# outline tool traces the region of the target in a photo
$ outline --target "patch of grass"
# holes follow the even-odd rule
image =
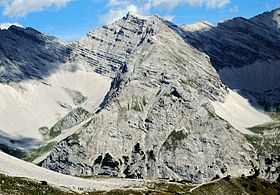
[[[268,114],[272,119],[276,121],[280,121],[280,112],[278,111],[276,112],[269,112]]]
[[[216,118],[217,116],[215,113],[211,112],[208,108],[204,106],[204,107],[206,110],[208,114],[209,118]]]
[[[213,183],[203,185],[195,189],[191,192],[188,192],[195,186],[186,185],[188,184],[170,183],[165,182],[159,183],[147,183],[147,190],[124,189],[122,190],[114,190],[106,192],[93,192],[89,195],[97,194],[112,195],[116,194],[125,195],[136,194],[166,195],[180,194],[199,195],[239,195],[244,194],[261,195],[265,194],[274,195],[278,195],[280,191],[280,183],[271,183],[267,181],[260,179],[235,178],[234,178],[229,180],[223,179]]]
[[[139,190],[128,189],[126,190],[116,190],[106,191],[108,192],[104,191],[99,191],[87,193],[90,195],[142,195],[146,193],[145,191]]]
[[[187,193],[191,188],[191,186],[187,185],[180,184],[178,183],[156,182],[152,183],[153,182],[146,184],[148,189],[146,190],[126,189],[113,190],[106,192],[93,192],[89,194],[92,195],[102,195],[100,194],[109,195],[139,195],[147,194],[152,195],[164,195],[183,194],[189,194]]]
[[[197,189],[196,189],[190,194],[198,195],[202,195],[206,194],[208,195],[227,194],[234,195],[247,194],[262,195],[264,194],[275,195],[279,194],[280,184],[278,183],[271,183],[267,181],[259,179],[258,179],[236,178],[238,179],[232,179],[229,181],[222,179],[217,182],[205,185],[202,186]]]
[[[262,153],[268,152],[274,154],[279,154],[280,152],[280,134],[279,134],[274,137],[257,136],[253,135],[245,135],[245,137],[249,143],[251,143],[256,149],[259,154],[264,154]]]
[[[25,161],[27,161],[31,162],[35,160],[37,158],[52,150],[55,146],[58,143],[54,141],[42,146],[35,151],[30,157],[24,158]]]
[[[176,149],[178,145],[182,140],[187,138],[187,134],[186,134],[182,131],[172,131],[163,145],[167,150],[174,150]]]
[[[138,100],[136,100],[132,102],[132,109],[138,112],[144,111],[143,110],[143,108],[141,104]]]
[[[170,97],[173,96],[169,93],[165,93],[164,96],[166,97]]]
[[[77,105],[84,103],[88,98],[84,96],[83,95],[80,91],[70,89],[66,88],[65,87],[65,91],[72,99],[74,104]]]
[[[256,148],[258,153],[261,154],[267,152],[278,155],[280,152],[280,122],[271,122],[249,128],[247,129],[258,135],[245,135],[246,139],[250,143]]]
[[[261,125],[260,125],[248,128],[248,130],[249,130],[255,133],[259,134],[263,134],[264,132],[268,132],[278,130],[280,134],[280,122],[269,122]]]
[[[185,193],[189,191],[192,187],[189,185],[180,184],[176,183],[157,183],[153,184],[153,190],[169,193]]]
[[[274,195],[278,195],[280,192],[280,183],[272,183],[268,181],[260,179],[236,178],[230,179],[222,179],[215,182],[203,185],[195,189],[191,192],[188,192],[195,187],[194,186],[172,182],[152,182],[146,183],[143,189],[132,188],[122,189],[118,189],[107,191],[96,191],[81,193],[84,195],[129,195],[133,194],[138,195],[146,194],[157,195],[188,194],[193,195],[219,195],[226,194],[233,195],[248,194],[261,195],[265,194]],[[13,194],[14,195],[65,195],[67,194],[72,195],[76,195],[77,193],[70,191],[65,191],[61,189],[50,186],[45,182],[38,182],[23,178],[15,177],[11,177],[1,174],[0,175],[0,194],[7,195]],[[98,179],[108,179],[104,177]]]
[[[89,118],[90,114],[88,111],[81,107],[78,107],[70,112],[53,126],[50,130],[49,136],[50,138],[54,138],[61,134],[63,130],[71,128],[76,125],[80,124],[82,122],[86,119]]]
[[[61,189],[53,187],[49,185],[45,185],[41,183],[26,179],[17,177],[12,177],[1,174],[0,175],[0,194],[5,195],[73,195],[78,194],[70,191],[65,191]]]

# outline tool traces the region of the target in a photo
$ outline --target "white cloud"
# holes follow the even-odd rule
[[[171,10],[180,5],[181,5],[185,4],[189,6],[204,7],[211,9],[220,9],[224,7],[226,5],[230,3],[230,0],[109,0],[107,6],[109,9],[108,13],[102,16],[100,20],[101,23],[105,24],[109,24],[121,18],[126,14],[129,12],[140,15],[149,15],[152,8],[161,9],[166,9]],[[165,16],[168,20],[172,21],[174,17],[172,16]]]
[[[21,27],[24,27],[20,24],[15,22],[16,23],[12,23],[8,22],[6,23],[0,23],[0,29],[3,29],[1,30],[6,29],[7,29],[11,26],[13,25]]]
[[[174,16],[170,15],[168,16],[164,16],[165,19],[171,21],[172,22],[174,18]]]
[[[110,0],[107,6],[109,7],[122,6],[126,6],[130,5],[130,2],[125,0]]]
[[[4,7],[3,12],[3,14],[7,16],[18,17],[23,17],[32,12],[37,12],[42,11],[48,8],[53,7],[59,8],[64,6],[72,0],[0,0],[0,4]]]
[[[101,17],[100,22],[105,24],[109,24],[112,23],[117,20],[121,18],[127,14],[129,12],[136,14],[141,14],[140,10],[139,9],[136,5],[129,5],[123,8],[120,8],[112,9],[106,14]]]
[[[231,1],[229,0],[171,0],[173,1],[167,0],[152,0],[152,6],[157,7],[159,7],[167,9],[172,9],[181,4],[186,4],[190,6],[197,6],[199,7],[204,6],[208,8],[222,8]]]
[[[239,12],[239,7],[237,5],[229,9],[230,14],[231,13],[234,13],[235,14]]]

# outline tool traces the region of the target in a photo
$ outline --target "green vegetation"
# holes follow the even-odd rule
[[[255,133],[260,134],[264,134],[265,132],[269,133],[273,131],[278,131],[280,134],[280,122],[270,122],[268,123],[267,123],[260,125],[248,128],[248,130],[249,130]]]
[[[280,112],[278,111],[276,112],[269,112],[268,114],[272,119],[276,121],[280,121]]]
[[[132,102],[132,109],[138,112],[140,112],[144,110],[142,105],[141,104],[138,100],[136,100]]]
[[[88,98],[84,96],[83,95],[80,91],[70,89],[66,88],[65,90],[67,94],[71,97],[75,105],[79,105],[85,102]]]
[[[259,154],[263,154],[265,151],[274,154],[279,154],[280,152],[280,134],[276,135],[274,137],[253,135],[245,135],[246,138],[248,142],[252,144],[257,150],[257,151]]]
[[[171,182],[167,183],[154,183],[151,188],[156,191],[160,191],[168,193],[168,192],[183,193],[188,192],[192,187],[193,186],[182,184],[176,183],[172,183]]]
[[[89,117],[90,115],[90,113],[88,111],[81,107],[79,107],[70,112],[63,118],[59,121],[50,129],[50,133],[49,134],[50,138],[54,138],[61,134],[61,133],[63,130],[71,128],[79,124]]]
[[[66,195],[77,194],[75,193],[70,191],[66,191],[48,185],[44,182],[41,183],[26,179],[17,177],[11,177],[1,174],[0,175],[0,194],[5,195],[45,195]]]
[[[151,183],[147,185],[148,190],[136,190],[132,189],[122,190],[114,190],[107,192],[93,192],[89,194],[91,195],[95,194],[114,195],[147,194],[155,195],[159,195],[163,194],[164,195],[180,194],[201,195],[223,195],[221,194],[232,195],[248,194],[261,195],[265,194],[274,195],[278,195],[280,192],[280,183],[271,183],[267,181],[259,179],[238,178],[236,179],[222,179],[216,182],[203,185],[195,189],[191,193],[190,190],[195,187],[186,184],[172,183]]]
[[[215,118],[218,116],[216,114],[211,111],[205,106],[204,107],[206,110],[208,114],[209,118]]]
[[[176,149],[178,145],[182,140],[187,138],[187,134],[186,134],[182,131],[172,131],[163,145],[167,150],[174,150]]]
[[[173,96],[169,93],[165,93],[164,96],[166,97],[170,97]]]
[[[252,179],[252,180],[245,178],[239,178],[237,179],[232,179],[228,181],[224,179],[222,179],[217,182],[205,185],[202,186],[197,189],[196,189],[190,194],[198,195],[202,195],[206,194],[208,195],[227,194],[234,195],[247,194],[262,195],[266,194],[273,195],[278,195],[280,192],[280,184],[278,183],[271,183],[267,181],[259,179]]]
[[[280,122],[269,122],[271,123],[266,123],[262,125],[260,125],[253,127],[247,129],[253,132],[257,134],[258,135],[245,135],[246,138],[248,142],[252,144],[257,150],[258,154],[263,154],[264,152],[268,152],[274,154],[279,154],[280,152]]]
[[[186,194],[195,195],[217,195],[228,194],[233,195],[248,194],[261,195],[265,194],[274,195],[278,195],[280,192],[280,184],[275,182],[276,183],[271,183],[267,181],[260,179],[236,178],[231,179],[229,178],[224,178],[215,182],[206,184],[198,187],[199,188],[193,188],[195,187],[188,184],[181,183],[175,182],[152,182],[145,184],[144,189],[135,189],[131,188],[123,189],[119,189],[108,191],[94,191],[81,194],[84,195],[128,195],[132,194],[139,195],[145,194],[158,195]],[[0,175],[0,194],[7,195],[13,194],[14,195],[63,195],[70,194],[75,195],[79,194],[72,191],[63,191],[63,189],[56,188],[49,185],[45,182],[38,182],[23,178],[15,177],[11,177],[1,174]],[[91,179],[109,179],[106,177],[90,178]],[[190,192],[191,188],[193,190]]]
[[[24,158],[25,161],[27,161],[31,162],[35,160],[37,158],[52,150],[55,146],[58,143],[56,142],[51,142],[47,144],[42,146],[35,151],[30,157]]]

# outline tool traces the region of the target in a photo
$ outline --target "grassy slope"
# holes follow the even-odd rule
[[[67,190],[67,192],[61,189],[56,188],[48,185],[44,185],[41,183],[29,180],[23,178],[13,177],[6,176],[2,174],[0,174],[0,194],[3,195],[42,195],[46,194],[47,195],[58,195],[75,194]]]
[[[109,195],[114,194],[118,195],[141,194],[183,194],[202,195],[206,194],[211,195],[227,194],[228,195],[251,194],[262,195],[260,194],[278,195],[280,192],[280,183],[271,183],[264,180],[258,179],[236,178],[238,179],[222,179],[216,182],[204,185],[194,190],[190,194],[189,190],[194,187],[186,184],[172,183],[147,183],[145,190],[130,189],[114,190],[107,192],[98,192],[84,193],[90,195],[95,195],[102,194]],[[64,195],[69,194],[76,195],[77,193],[70,191],[66,191],[37,182],[29,180],[22,178],[15,177],[11,177],[0,174],[0,194],[7,195],[13,194],[14,195],[41,195],[45,194],[58,195]]]

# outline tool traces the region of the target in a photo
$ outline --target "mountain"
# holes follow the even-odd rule
[[[0,86],[1,107],[7,105],[0,118],[1,140],[5,143],[1,147],[3,151],[29,160],[45,168],[61,173],[79,176],[103,175],[139,179],[171,179],[200,184],[228,176],[237,177],[245,176],[260,177],[274,181],[279,179],[280,156],[279,151],[279,83],[277,79],[279,75],[279,9],[249,19],[237,18],[219,23],[216,27],[204,21],[193,25],[178,26],[158,16],[141,17],[130,14],[112,24],[90,32],[85,38],[71,43],[65,43],[29,28],[25,29],[13,27],[0,32],[3,46],[1,48],[3,64],[1,63],[1,75],[5,75]],[[18,150],[32,154],[19,155]],[[13,55],[13,50],[18,51],[20,55]],[[11,71],[4,71],[11,66]]]
[[[220,23],[217,27],[210,26],[206,24],[202,25],[201,29],[190,31],[190,28],[187,24],[182,27],[188,31],[188,38],[189,42],[201,51],[205,52],[211,58],[211,62],[218,72],[222,81],[232,89],[236,89],[240,91],[246,92],[255,97],[258,101],[267,110],[276,109],[280,106],[279,85],[278,79],[280,76],[279,66],[280,46],[279,28],[280,24],[280,9],[276,9],[276,10],[259,15],[250,19],[241,18],[237,18]]]
[[[103,77],[92,71],[86,70],[81,66],[68,62],[72,52],[72,48],[59,40],[39,32],[31,28],[24,29],[16,26],[12,26],[7,30],[0,30],[0,76],[0,106],[1,110],[0,115],[0,148],[4,151],[19,157],[26,157],[31,150],[38,147],[47,141],[58,141],[68,136],[64,134],[63,130],[68,129],[79,124],[89,116],[89,112],[93,112],[102,101],[110,87],[111,79]],[[52,139],[61,133],[62,135],[56,140]]]
[[[211,180],[217,176],[222,177],[228,175],[237,176],[253,174],[255,166],[259,167],[259,162],[254,159],[254,149],[240,132],[247,132],[243,126],[238,130],[234,129],[232,125],[219,117],[211,103],[222,104],[227,101],[228,96],[233,95],[239,103],[235,104],[230,104],[226,106],[235,111],[242,109],[254,119],[249,124],[253,126],[269,121],[270,118],[248,103],[246,99],[226,87],[220,79],[218,71],[210,56],[190,41],[196,40],[189,35],[193,33],[175,25],[157,16],[144,19],[129,14],[125,17],[113,24],[91,32],[82,40],[76,43],[74,48],[79,48],[75,58],[85,61],[93,66],[96,71],[114,79],[111,89],[101,107],[93,119],[76,134],[59,143],[48,157],[41,163],[43,167],[66,174],[83,175],[107,175],[132,178],[173,178],[186,180],[190,182],[199,183]],[[238,122],[247,120],[239,117]],[[115,61],[121,58],[121,62]],[[106,50],[106,55],[102,54]]]

